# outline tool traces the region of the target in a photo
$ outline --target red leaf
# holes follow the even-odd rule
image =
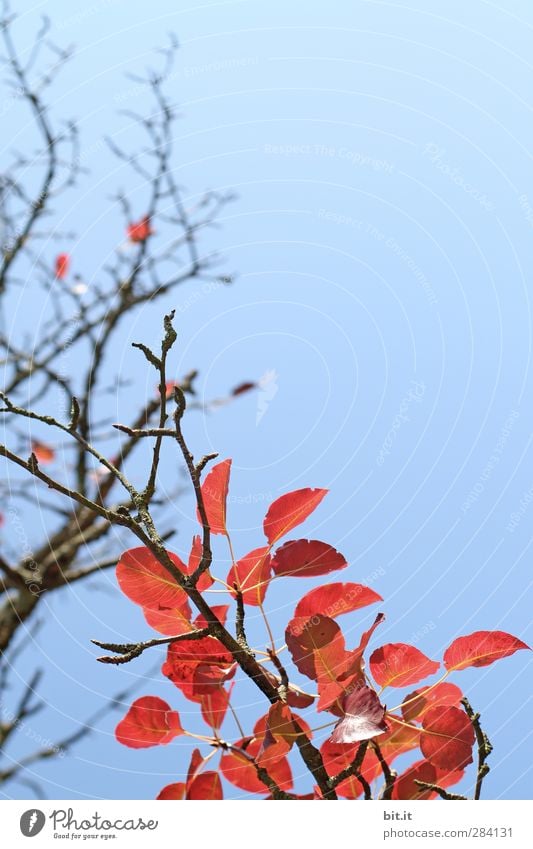
[[[464,770],[448,772],[437,767],[426,760],[419,760],[413,764],[401,775],[397,778],[393,789],[392,798],[399,800],[423,800],[437,798],[437,792],[423,788],[416,784],[416,780],[438,785],[445,788],[454,785],[464,777]]]
[[[248,739],[235,742],[236,746],[245,750],[246,755],[232,751],[223,754],[220,763],[220,767],[224,776],[230,783],[247,792],[267,795],[270,791],[258,778],[256,769],[246,756],[256,758],[262,743],[262,739]],[[292,776],[289,764],[286,758],[273,761],[267,760],[265,766],[270,776],[282,790],[290,791],[292,787]]]
[[[265,518],[263,526],[265,535],[271,546],[283,536],[295,527],[302,523],[316,508],[327,493],[327,489],[314,489],[306,488],[288,493],[275,500],[270,506]]]
[[[143,613],[148,624],[160,633],[166,635],[177,636],[195,630],[190,621],[190,609],[187,603],[187,606],[171,608],[162,607],[152,608],[143,607]]]
[[[331,743],[351,743],[370,739],[379,735],[388,730],[388,726],[385,720],[385,714],[386,708],[381,704],[377,695],[369,686],[362,685],[347,696],[344,703],[345,715],[336,726],[330,739]]]
[[[180,385],[178,381],[174,380],[169,380],[165,382],[165,398],[170,399],[173,395],[175,387],[179,388]],[[157,394],[160,395],[160,388],[159,383],[156,387]]]
[[[66,277],[70,264],[70,257],[68,253],[60,253],[55,260],[55,273],[56,279],[62,280]]]
[[[330,776],[335,776],[346,767],[350,766],[357,754],[360,743],[348,744],[333,744],[330,740],[326,740],[321,747],[321,752],[325,768]],[[367,750],[360,773],[370,784],[382,775],[381,767],[373,751]],[[363,792],[362,786],[356,776],[351,776],[338,785],[336,789],[338,795],[351,799],[357,799]]]
[[[419,747],[421,730],[414,727],[407,727],[400,718],[391,713],[387,713],[387,721],[391,729],[380,738],[379,744],[383,755],[388,762],[392,762],[398,756]]]
[[[309,707],[315,703],[315,697],[309,694],[303,692],[290,683],[289,684],[287,695],[287,704],[291,707],[302,709]],[[265,673],[273,685],[277,688],[281,685],[281,678],[265,670]]]
[[[193,538],[187,566],[185,569],[187,575],[191,575],[199,566],[202,558],[203,548],[201,537],[196,534]],[[208,569],[201,574],[201,575],[196,586],[201,593],[215,582]]]
[[[149,216],[145,216],[138,221],[130,223],[127,228],[127,236],[131,242],[136,243],[145,241],[148,237],[154,233]]]
[[[173,738],[183,733],[178,713],[172,710],[164,700],[153,696],[146,696],[138,699],[132,704],[124,718],[118,724],[115,731],[115,736],[119,743],[132,748],[142,748],[169,743]]]
[[[424,687],[409,694],[405,699],[401,709],[405,721],[410,722],[422,716],[428,710],[438,705],[449,705],[458,706],[463,695],[462,691],[455,684],[445,683],[440,683],[430,687]]]
[[[310,577],[320,576],[345,568],[348,564],[342,554],[326,543],[314,540],[298,540],[287,542],[277,550],[272,559],[272,569],[277,576]]]
[[[229,605],[211,605],[211,610],[221,623],[224,625],[226,621],[229,609]],[[200,630],[207,627],[207,621],[203,615],[204,614],[198,614],[194,621],[194,629]]]
[[[320,586],[307,593],[298,603],[294,613],[294,617],[306,617],[310,618],[317,613],[333,618],[343,614],[348,613],[382,600],[382,597],[371,589],[362,585],[354,583],[333,583]]]
[[[364,673],[364,666],[363,655],[376,628],[384,621],[385,617],[383,613],[379,613],[370,628],[362,634],[359,646],[350,652],[345,652],[343,661],[339,658],[336,670],[336,681],[324,668],[320,660],[317,661],[318,685],[320,697],[317,707],[317,711],[329,710],[337,715],[342,716],[342,712],[339,708],[339,701],[345,693],[349,692],[363,681]]]
[[[213,771],[207,771],[196,776],[189,785],[187,792],[187,800],[222,800],[223,796],[222,787],[219,775]]]
[[[435,791],[423,788],[416,784],[414,780],[418,780],[428,783],[437,784],[437,768],[427,760],[419,760],[410,767],[396,779],[393,789],[392,798],[398,800],[425,800],[437,797]]]
[[[444,655],[444,664],[448,670],[459,670],[469,667],[482,667],[487,666],[501,658],[509,656],[522,649],[530,649],[525,643],[512,635],[501,631],[479,631],[466,636],[459,637],[449,646]]]
[[[235,674],[236,666],[231,655],[217,639],[209,636],[199,639],[174,642],[169,645],[167,659],[162,667],[162,673],[172,681],[182,692],[186,698],[197,702],[201,700],[201,696],[198,692],[198,683],[195,677],[196,671],[200,665],[212,666],[211,679],[214,685],[223,683]]]
[[[271,575],[271,559],[269,553],[269,548],[265,546],[252,551],[239,560],[230,570],[227,577],[227,584],[232,587],[234,583],[243,594],[243,603],[258,607],[264,600]],[[233,597],[237,597],[233,591]]]
[[[55,451],[52,447],[45,443],[34,439],[31,443],[31,451],[40,465],[47,465],[54,461],[55,457]]]
[[[299,730],[305,732],[310,740],[312,733],[305,721],[298,716],[293,714],[289,706],[280,702],[276,702],[270,708],[265,720],[265,729],[263,743],[256,760],[258,764],[267,768],[274,762],[279,760],[289,752],[298,737],[295,721],[299,724]],[[258,723],[253,731],[258,735]]]
[[[234,397],[244,394],[257,387],[257,383],[248,381],[249,382],[244,382],[233,388],[230,394]]]
[[[175,580],[146,547],[138,547],[127,551],[122,554],[116,569],[117,579],[121,589],[127,597],[134,602],[152,610],[160,610],[164,608],[181,608],[190,614],[187,595],[177,584]],[[176,554],[168,552],[170,558],[180,572],[185,573],[185,566]]]
[[[215,465],[210,471],[201,487],[204,505],[211,534],[222,534],[227,535],[226,520],[226,507],[232,459],[227,459]],[[202,524],[201,519],[197,510],[198,521]]]
[[[186,784],[183,782],[177,782],[165,786],[160,792],[156,798],[158,800],[182,800],[185,798],[186,788]]]
[[[456,707],[450,706],[431,708],[423,717],[423,730],[420,740],[420,747],[425,757],[436,766],[446,770],[459,770],[472,762],[472,748],[475,738],[475,733],[469,718],[463,711]]]
[[[191,754],[190,762],[187,774],[187,786],[189,786],[192,781],[197,773],[204,760],[199,749],[195,748]]]
[[[416,648],[407,644],[398,643],[394,644],[387,644],[375,650],[370,657],[370,670],[376,683],[383,687],[403,687],[417,682],[426,677],[435,673],[440,667],[440,663],[432,661]]]
[[[201,710],[202,716],[207,725],[212,729],[218,731],[223,723],[229,704],[230,695],[221,685],[213,688],[201,698]]]
[[[344,638],[338,624],[331,619],[317,615],[309,619],[302,617],[291,620],[285,634],[285,639],[293,660],[299,671],[308,677],[316,680],[318,673],[316,666],[316,656],[321,657],[321,669],[330,670],[332,679],[336,680],[338,668],[341,668],[345,657]]]

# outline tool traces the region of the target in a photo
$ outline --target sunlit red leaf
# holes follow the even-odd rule
[[[122,554],[116,569],[117,579],[121,589],[130,600],[144,607],[157,610],[163,608],[181,608],[187,611],[188,607],[188,601],[186,593],[178,586],[174,578],[146,547],[138,547],[127,551]],[[179,557],[175,554],[168,552],[170,558],[180,572],[185,573],[185,566]]]
[[[421,787],[414,782],[419,780],[429,784],[437,784],[437,768],[427,760],[418,760],[403,773],[397,777],[393,789],[392,798],[398,800],[425,800],[434,798],[438,795],[432,790]]]
[[[316,613],[332,618],[351,612],[382,600],[381,596],[368,587],[355,583],[340,583],[323,584],[304,595],[297,605],[293,617],[305,617],[312,618]]]
[[[431,709],[424,715],[422,724],[423,728],[420,739],[420,747],[425,757],[436,766],[446,770],[459,770],[472,762],[472,748],[475,738],[475,733],[469,718],[461,709],[453,706],[439,706]]]
[[[188,562],[185,569],[187,575],[191,575],[199,566],[202,558],[203,548],[201,537],[196,534],[193,538],[190,552]],[[198,580],[196,587],[201,592],[210,587],[215,582],[208,569],[203,572]]]
[[[303,617],[291,620],[285,634],[285,639],[293,660],[299,671],[308,677],[316,680],[318,673],[316,666],[316,657],[320,655],[322,667],[330,670],[332,679],[336,679],[337,671],[342,665],[345,656],[344,639],[340,628],[334,620],[317,615],[310,619]]]
[[[239,741],[234,745],[245,750],[246,755],[233,751],[224,753],[221,758],[220,767],[225,778],[236,787],[247,792],[267,795],[269,790],[258,777],[256,769],[248,758],[256,758],[261,747],[262,739],[248,739]],[[289,764],[285,757],[272,762],[266,760],[265,767],[271,777],[282,790],[290,791],[292,787],[292,776]]]
[[[257,387],[257,384],[253,382],[243,382],[237,386],[232,390],[231,395],[235,397],[244,394]]]
[[[350,743],[370,739],[380,735],[389,729],[385,719],[385,707],[381,704],[377,695],[369,686],[362,685],[346,696],[344,703],[345,715],[335,727],[330,739],[331,743]]]
[[[131,748],[142,748],[167,744],[175,737],[183,733],[178,713],[172,709],[164,700],[154,696],[146,696],[138,699],[132,704],[124,718],[117,725],[115,735],[118,742]]]
[[[401,718],[391,713],[387,713],[387,721],[389,725],[389,731],[380,737],[379,745],[383,755],[390,764],[397,757],[419,747],[421,730],[415,727],[406,726]]]
[[[189,800],[222,800],[223,796],[222,787],[219,775],[213,771],[207,771],[197,775],[190,784],[187,790],[187,794],[186,798]]]
[[[188,604],[182,606],[173,608],[162,607],[154,608],[143,607],[143,613],[148,624],[155,630],[162,634],[175,636],[195,630],[190,621],[190,608]]]
[[[440,667],[440,663],[432,661],[416,648],[410,645],[401,643],[396,643],[385,645],[376,649],[371,655],[369,663],[371,673],[376,683],[383,687],[403,687],[417,682],[435,673]]]
[[[56,279],[63,280],[66,276],[68,272],[70,264],[70,257],[68,253],[61,253],[56,256],[55,262],[55,273]]]
[[[256,759],[258,763],[266,768],[286,755],[295,743],[300,731],[304,732],[311,740],[312,732],[304,720],[293,713],[288,705],[281,702],[276,702],[270,708],[265,720],[265,730],[262,745]],[[254,732],[258,736],[258,728],[257,723]]]
[[[209,526],[212,534],[227,534],[226,519],[226,507],[232,459],[227,459],[213,466],[203,482],[201,489]],[[201,519],[197,511],[198,520],[201,524]]]
[[[198,771],[204,760],[199,749],[195,748],[192,752],[187,774],[187,787],[191,783]]]
[[[224,625],[226,621],[229,609],[229,605],[213,605],[211,608],[212,613],[216,616],[219,621]],[[207,622],[203,614],[198,614],[194,621],[194,625],[195,629],[200,630],[207,627]]]
[[[165,786],[160,792],[156,798],[158,800],[182,800],[185,798],[186,788],[186,784],[183,782],[177,782]]]
[[[499,659],[509,656],[522,649],[530,649],[526,644],[513,635],[500,631],[478,631],[466,636],[459,637],[449,646],[444,655],[444,665],[449,670],[459,670],[469,667],[482,667],[487,666]]]
[[[235,583],[242,594],[244,603],[254,606],[259,606],[264,600],[271,576],[271,560],[268,547],[262,547],[254,550],[243,557],[231,568],[227,577],[227,583],[231,588]]]
[[[272,545],[288,532],[303,522],[316,508],[327,493],[327,489],[314,489],[306,488],[288,493],[275,500],[271,505],[266,515],[263,526],[265,535],[268,541]]]
[[[55,458],[55,450],[49,445],[43,442],[34,439],[31,443],[31,451],[40,465],[47,465],[53,462]]]
[[[201,665],[212,667],[210,671],[210,680],[213,686],[220,685],[231,678],[235,674],[236,666],[232,656],[217,639],[209,636],[200,639],[175,641],[169,645],[166,660],[162,667],[162,673],[174,683],[189,700],[200,702],[203,694],[198,691],[197,669]]]
[[[201,710],[202,716],[207,725],[214,730],[219,730],[224,720],[229,704],[229,692],[220,685],[213,688],[201,697]]]
[[[343,555],[328,544],[317,540],[305,540],[288,541],[277,550],[272,559],[272,569],[277,576],[303,577],[304,578],[324,575],[344,568],[348,565]]]
[[[428,710],[438,705],[448,705],[459,706],[463,693],[456,685],[445,682],[437,684],[432,687],[424,687],[409,694],[405,699],[401,709],[405,721],[410,722],[417,719],[420,720],[424,713]]]
[[[379,613],[370,628],[362,634],[359,645],[356,649],[344,653],[342,657],[338,652],[336,658],[335,676],[331,674],[331,670],[323,664],[321,657],[317,657],[315,661],[319,694],[320,698],[317,707],[318,711],[328,710],[341,717],[343,713],[340,707],[340,701],[346,693],[359,686],[364,679],[364,664],[363,655],[376,628],[384,621],[385,617],[383,613]]]
[[[130,241],[134,243],[144,242],[148,237],[154,233],[151,224],[150,217],[146,216],[137,221],[130,223],[127,228],[127,235]]]
[[[360,743],[346,744],[334,744],[328,739],[323,744],[320,749],[325,768],[331,777],[335,776],[344,769],[352,764],[358,752]],[[359,773],[370,784],[383,774],[378,760],[373,751],[368,748]],[[337,795],[350,799],[357,799],[362,795],[363,788],[357,777],[353,775],[341,782],[336,789]]]

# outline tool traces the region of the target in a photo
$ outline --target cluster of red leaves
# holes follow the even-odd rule
[[[480,631],[455,639],[443,655],[444,674],[435,683],[418,688],[403,698],[399,707],[388,711],[381,697],[384,689],[410,687],[439,672],[441,665],[410,644],[389,642],[373,650],[366,663],[367,647],[385,616],[380,612],[354,648],[349,648],[336,618],[383,600],[379,594],[362,584],[334,582],[320,585],[300,598],[285,632],[285,641],[296,670],[314,682],[318,695],[306,694],[291,683],[284,697],[257,721],[250,736],[223,744],[218,735],[227,712],[237,664],[231,653],[214,636],[184,638],[170,643],[162,671],[187,699],[200,705],[201,715],[214,736],[205,739],[220,750],[220,771],[226,780],[246,793],[269,793],[259,774],[264,769],[282,792],[294,787],[287,755],[301,734],[311,739],[314,731],[294,709],[313,707],[331,714],[333,730],[319,749],[329,776],[335,776],[355,760],[361,741],[376,741],[379,747],[369,744],[358,774],[370,784],[382,776],[382,759],[389,765],[400,755],[417,750],[423,755],[396,779],[392,796],[397,799],[428,799],[437,794],[416,784],[417,780],[446,788],[459,782],[471,761],[475,735],[472,723],[461,706],[462,692],[456,685],[443,681],[451,673],[471,667],[486,666],[527,646],[517,638],[501,631]],[[311,578],[327,575],[348,565],[343,555],[321,540],[295,539],[278,546],[279,541],[311,515],[328,492],[323,489],[301,489],[282,496],[272,503],[263,522],[266,543],[242,556],[231,567],[225,581],[229,596],[241,595],[244,605],[262,608],[271,580],[284,577]],[[147,623],[162,634],[176,636],[206,628],[202,615],[192,619],[188,597],[168,571],[147,548],[136,548],[123,553],[116,570],[121,591],[142,608]],[[116,730],[118,742],[133,748],[165,744],[184,732],[178,714],[163,700],[150,696],[136,700]],[[160,792],[158,799],[222,799],[222,785],[217,771],[203,769],[213,753],[205,758],[195,749],[186,781],[170,784]],[[211,534],[228,536],[226,508],[232,460],[225,460],[212,468],[202,486],[203,501]],[[193,574],[202,559],[201,538],[195,536],[187,564],[169,551],[173,565],[185,576]],[[360,796],[364,785],[355,774],[338,784],[338,794],[351,799]],[[197,588],[204,593],[215,580],[208,571],[201,575]],[[226,622],[229,604],[212,608],[222,624]],[[316,786],[311,794],[294,798],[321,798]]]

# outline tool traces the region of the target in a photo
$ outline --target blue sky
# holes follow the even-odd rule
[[[194,450],[234,458],[229,520],[239,554],[261,544],[261,521],[270,500],[288,490],[305,486],[327,486],[331,493],[301,531],[332,543],[344,553],[351,566],[339,579],[367,583],[384,596],[387,619],[374,643],[409,641],[437,660],[454,637],[480,629],[505,629],[528,641],[533,473],[531,442],[531,264],[533,257],[533,175],[530,149],[533,11],[527,2],[422,2],[259,3],[254,0],[205,4],[124,2],[38,3],[19,2],[18,44],[28,48],[42,11],[52,18],[56,41],[76,44],[76,56],[55,89],[54,111],[77,119],[82,137],[81,153],[90,174],[58,210],[57,227],[80,234],[67,245],[83,278],[94,281],[122,235],[119,212],[108,199],[113,190],[125,184],[134,202],[142,193],[100,142],[105,134],[124,144],[136,142],[135,129],[119,109],[141,108],[145,101],[124,73],[142,71],[171,30],[182,44],[169,88],[182,116],[175,133],[175,174],[192,205],[204,188],[235,191],[236,197],[204,240],[205,251],[220,251],[222,271],[236,273],[232,286],[186,285],[167,301],[143,310],[134,325],[122,328],[116,352],[122,375],[133,379],[140,398],[153,391],[153,377],[129,348],[130,341],[156,342],[164,309],[175,308],[179,338],[174,357],[176,374],[198,367],[202,396],[215,398],[243,380],[265,379],[266,388],[204,417],[192,413],[187,427]],[[50,709],[38,721],[38,734],[53,741],[122,687],[147,675],[143,689],[174,702],[185,718],[192,706],[154,672],[155,654],[119,670],[97,666],[88,639],[150,636],[140,613],[118,592],[112,572],[101,579],[54,595],[45,604],[52,616],[44,639],[32,647],[31,660],[47,667],[42,689]],[[132,753],[113,742],[114,715],[66,757],[32,769],[51,798],[150,798],[185,769],[183,737],[167,748]],[[494,666],[455,675],[478,711],[495,746],[485,792],[487,798],[527,798],[529,770],[527,656],[523,652]],[[295,581],[273,586],[266,601],[280,635],[300,594],[320,581]],[[185,553],[195,528],[192,499],[186,495],[175,504],[178,553]],[[345,621],[354,642],[376,613],[372,608]],[[15,109],[6,117],[21,144],[29,132]],[[118,392],[113,413],[125,418],[133,398]],[[180,471],[171,457],[163,481],[170,492]],[[250,690],[244,717],[257,714],[257,695]],[[28,789],[13,783],[3,795],[24,799]],[[227,572],[227,551],[216,548],[222,577]],[[34,743],[26,733],[14,757]]]

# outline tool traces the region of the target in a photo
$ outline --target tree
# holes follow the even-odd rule
[[[267,512],[258,549],[235,556],[226,510],[231,460],[214,463],[216,455],[193,458],[184,430],[186,409],[199,408],[194,396],[195,372],[175,378],[169,364],[176,338],[173,313],[166,314],[160,350],[139,339],[135,346],[154,372],[154,390],[128,423],[110,425],[106,368],[119,327],[138,310],[190,280],[213,279],[211,263],[202,257],[197,238],[227,198],[209,194],[194,210],[186,210],[171,170],[173,112],[164,92],[175,51],[174,42],[163,53],[163,68],[135,81],[146,85],[154,97],[154,113],[133,116],[148,138],[148,148],[130,154],[110,143],[115,155],[140,177],[148,193],[134,208],[127,192],[115,198],[122,212],[127,251],[120,244],[102,282],[90,285],[69,270],[77,263],[66,247],[68,235],[42,229],[57,194],[74,187],[82,172],[75,127],[57,128],[45,96],[68,56],[48,41],[48,22],[44,23],[31,56],[22,63],[12,41],[13,20],[6,8],[2,29],[15,100],[29,107],[42,138],[42,150],[32,161],[42,168],[39,187],[27,175],[29,160],[18,155],[5,171],[2,187],[3,260],[0,285],[6,315],[28,270],[50,303],[50,312],[34,338],[13,341],[6,317],[1,339],[5,380],[1,399],[6,434],[0,453],[8,462],[5,490],[19,505],[5,524],[12,529],[33,504],[51,512],[49,531],[35,551],[17,539],[1,555],[0,647],[3,653],[0,686],[4,698],[9,670],[21,648],[20,625],[31,627],[44,595],[115,565],[120,589],[141,608],[156,637],[119,644],[106,635],[95,643],[105,652],[98,661],[121,667],[158,646],[168,646],[162,673],[182,696],[196,704],[207,729],[192,752],[188,774],[162,788],[159,799],[222,798],[224,779],[242,791],[280,799],[393,798],[462,798],[450,791],[476,756],[473,796],[479,799],[492,745],[460,687],[444,679],[470,666],[485,666],[528,647],[516,637],[500,631],[480,631],[453,639],[443,657],[444,674],[389,707],[394,687],[414,686],[439,673],[441,664],[405,642],[369,648],[385,616],[381,611],[353,648],[348,647],[337,618],[384,600],[370,587],[321,579],[347,566],[344,556],[324,540],[282,539],[306,520],[326,496],[325,489],[301,489],[276,498]],[[170,549],[166,501],[158,489],[163,454],[178,451],[196,499],[199,534],[194,537],[187,564]],[[173,702],[145,693],[133,701],[115,729],[118,742],[131,748],[166,744],[189,732]],[[300,577],[319,577],[320,585],[298,599],[282,640],[273,632],[263,603],[272,579],[293,583]],[[242,726],[235,697],[237,672],[259,690],[265,705],[252,728]],[[12,738],[36,707],[32,698],[40,677],[37,672],[0,731],[1,744]],[[213,559],[211,538],[226,537],[233,565],[225,576]],[[294,790],[288,756],[298,755],[307,770],[308,786]],[[0,780],[13,780],[30,760],[55,754],[50,746],[0,773]],[[62,355],[79,345],[85,368],[66,374]],[[57,61],[44,75],[34,73],[44,49],[51,50]],[[395,773],[394,759],[405,752],[416,758],[400,776]],[[124,549],[98,552],[115,534],[118,529]],[[163,226],[174,234],[171,243],[158,248],[157,236]],[[248,627],[253,607],[262,613],[264,629]],[[214,583],[222,588],[222,604],[209,603]],[[249,381],[229,392],[231,398],[254,387]],[[60,243],[53,258],[48,256],[51,238]],[[315,733],[324,727],[327,739],[319,746]],[[226,718],[236,721],[238,736],[226,725]],[[88,719],[86,729],[98,724],[100,715]],[[73,456],[61,469],[54,460]],[[49,489],[44,499],[34,485]],[[86,730],[62,742],[72,744]]]
[[[19,416],[36,417],[49,426],[67,433],[103,465],[124,490],[127,501],[111,509],[75,490],[68,490],[42,470],[34,453],[27,461],[1,445],[0,452],[36,478],[113,525],[127,528],[141,545],[123,552],[117,565],[117,580],[126,597],[142,607],[147,624],[164,636],[126,644],[93,641],[108,653],[97,660],[118,666],[130,662],[155,646],[169,646],[162,672],[184,697],[198,704],[209,734],[189,734],[211,748],[208,754],[194,748],[186,781],[178,780],[161,789],[160,800],[223,799],[223,788],[219,772],[207,767],[214,754],[220,753],[220,774],[241,790],[282,800],[372,797],[372,784],[382,775],[381,799],[465,799],[447,790],[463,778],[465,768],[473,761],[472,747],[477,741],[477,768],[474,797],[479,800],[492,748],[479,718],[457,685],[445,682],[450,674],[466,668],[485,666],[529,647],[515,636],[499,631],[481,631],[453,639],[443,656],[444,673],[438,680],[414,691],[391,709],[381,701],[383,690],[417,684],[438,672],[440,664],[404,642],[376,647],[365,664],[368,645],[385,617],[380,612],[355,648],[348,650],[337,617],[383,600],[373,589],[355,583],[323,583],[299,599],[280,649],[262,605],[271,580],[326,576],[349,565],[341,554],[322,540],[296,539],[277,545],[319,507],[328,490],[304,488],[281,496],[270,505],[262,526],[267,543],[236,559],[228,525],[227,508],[231,459],[216,463],[202,481],[203,471],[218,455],[209,453],[196,461],[189,449],[183,429],[186,395],[178,384],[167,394],[167,360],[176,339],[172,313],[165,317],[160,353],[139,342],[136,346],[157,373],[160,390],[158,425],[138,427],[114,424],[127,438],[153,442],[150,468],[144,486],[135,486],[125,472],[80,436],[76,399],[69,424],[7,403],[7,411]],[[194,537],[187,565],[170,549],[158,530],[151,509],[163,450],[169,442],[182,456],[195,494],[200,535]],[[157,696],[144,695],[134,701],[116,729],[117,741],[133,749],[167,744],[187,732],[173,706]],[[230,683],[239,668],[263,694],[266,711],[248,733],[242,728]],[[247,638],[246,611],[252,607],[260,608],[270,643],[264,653]],[[287,755],[295,745],[312,781],[305,795],[294,793]],[[210,545],[213,534],[226,537],[233,564],[225,580],[217,572]],[[399,776],[390,765],[397,756],[418,750],[424,755]],[[335,718],[314,728],[296,711],[310,706]],[[220,734],[229,708],[239,728],[239,738],[230,741]],[[211,605],[207,596],[215,581],[224,588],[223,605]],[[308,693],[293,681],[296,671],[315,682],[317,693]],[[328,726],[332,732],[319,749],[313,742],[313,732]],[[279,657],[287,647],[294,669]],[[234,609],[234,626],[226,624],[231,604]],[[193,621],[190,601],[199,613]]]
[[[125,113],[144,139],[138,150],[125,150],[106,140],[131,183],[141,181],[142,191],[120,191],[110,200],[117,212],[116,252],[104,269],[81,273],[76,255],[68,249],[75,236],[54,224],[58,203],[78,186],[86,173],[76,125],[55,115],[52,94],[55,81],[72,55],[51,40],[49,20],[44,19],[28,56],[20,57],[15,38],[16,17],[5,2],[0,23],[7,94],[3,107],[5,116],[20,115],[21,127],[29,121],[32,129],[25,154],[20,147],[4,165],[0,177],[0,343],[4,414],[24,399],[70,420],[66,432],[75,442],[57,443],[46,438],[46,424],[31,414],[21,428],[11,430],[13,416],[4,417],[4,439],[42,469],[62,467],[62,492],[77,491],[83,499],[69,509],[60,500],[37,493],[27,478],[7,469],[0,486],[0,632],[1,671],[0,676],[0,751],[21,732],[29,716],[40,707],[36,693],[42,671],[37,670],[18,699],[9,694],[9,670],[27,643],[21,631],[35,635],[42,597],[115,565],[120,549],[113,555],[106,510],[129,507],[129,499],[117,499],[116,476],[85,451],[87,440],[113,447],[116,469],[137,453],[141,443],[135,435],[116,439],[109,426],[108,399],[122,383],[109,372],[118,334],[147,306],[166,299],[181,285],[196,281],[205,286],[222,286],[231,281],[216,273],[217,257],[203,246],[203,235],[230,197],[209,191],[187,209],[174,176],[172,136],[176,112],[165,91],[177,50],[175,39],[159,55],[159,66],[133,80],[151,101],[146,113]],[[36,758],[47,757],[75,742],[95,720],[94,716],[80,731],[0,770],[0,782],[23,777],[23,767]],[[159,387],[137,410],[133,424],[140,427],[156,422],[160,412]],[[200,413],[205,406],[195,399],[195,369],[171,378],[163,391],[170,392],[175,380]],[[47,514],[46,533],[37,545],[26,530],[36,509]],[[166,504],[154,497],[151,502],[160,522],[165,523]],[[254,386],[249,382],[235,389],[236,395]],[[98,512],[87,506],[97,502]],[[35,315],[36,303],[43,314]]]

